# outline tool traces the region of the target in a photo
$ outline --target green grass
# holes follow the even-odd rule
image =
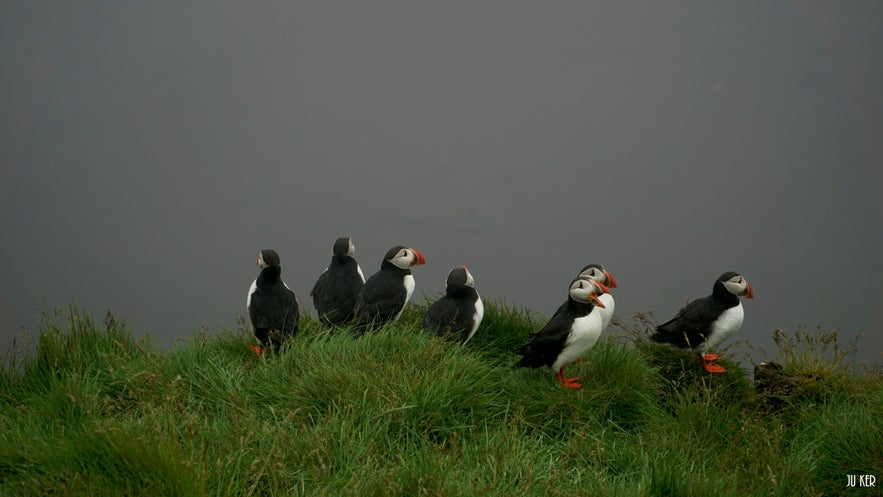
[[[200,332],[161,354],[146,340],[135,340],[128,326],[109,315],[100,323],[75,306],[46,318],[33,349],[18,352],[0,375],[0,495],[219,495],[496,495],[747,496],[880,495],[879,488],[845,488],[846,474],[873,474],[883,479],[883,379],[877,372],[853,372],[829,332],[777,334],[784,371],[799,379],[798,386],[775,399],[754,392],[748,371],[724,354],[720,360],[729,372],[715,377],[703,372],[694,355],[646,342],[648,321],[638,316],[634,325],[619,325],[586,356],[586,363],[569,366],[567,374],[582,377],[583,390],[560,388],[551,370],[512,369],[516,348],[543,322],[543,316],[491,301],[482,328],[465,347],[426,335],[418,329],[425,306],[411,306],[398,322],[356,339],[343,332],[328,335],[312,319],[304,319],[301,333],[280,351],[259,357],[248,349],[252,339],[242,327],[211,334]]]

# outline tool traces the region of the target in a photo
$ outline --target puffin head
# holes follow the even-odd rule
[[[401,246],[395,246],[388,251],[384,259],[400,269],[407,269],[413,266],[417,266],[425,264],[425,257],[417,250],[409,247]]]
[[[747,280],[740,274],[733,272],[726,272],[717,279],[722,284],[729,293],[737,296],[747,298],[753,298],[753,289]]]
[[[475,287],[474,278],[465,265],[451,269],[447,277],[446,282],[447,286],[464,286]]]
[[[607,271],[600,264],[591,264],[584,267],[579,274],[578,277],[587,277],[595,281],[603,284],[609,288],[616,288],[617,286],[616,281],[612,274]]]
[[[350,237],[341,237],[336,240],[333,246],[333,255],[345,255],[353,257],[355,252],[355,246]]]
[[[262,269],[269,266],[280,266],[280,258],[276,251],[272,249],[265,249],[260,251],[257,260],[257,266]]]
[[[605,305],[599,300],[598,295],[605,293],[609,293],[609,289],[603,284],[587,278],[577,278],[570,284],[569,294],[572,299],[578,302],[590,303],[598,307],[605,308]]]

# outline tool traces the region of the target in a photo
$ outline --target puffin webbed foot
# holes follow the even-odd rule
[[[564,368],[562,367],[556,374],[556,378],[559,383],[563,386],[567,388],[576,389],[582,388],[581,384],[576,382],[581,378],[579,377],[566,378],[564,374]]]
[[[718,374],[726,372],[726,369],[722,366],[713,362],[719,358],[717,354],[707,354],[702,357],[702,364],[704,369],[708,372],[714,374]]]

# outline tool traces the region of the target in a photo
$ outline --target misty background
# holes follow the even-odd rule
[[[745,302],[745,324],[729,343],[743,338],[767,351],[751,353],[757,362],[779,357],[770,337],[775,328],[839,328],[843,346],[860,334],[858,360],[883,363],[882,261],[883,227],[883,4],[876,2],[464,2],[153,2],[139,3],[6,1],[0,7],[0,348],[7,351],[21,328],[36,332],[38,312],[77,303],[100,318],[107,309],[164,347],[204,326],[218,334],[242,316],[259,249],[276,248],[283,261],[283,278],[306,305],[313,283],[328,263],[335,238],[350,235],[366,277],[376,271],[387,248],[403,243],[424,252],[428,264],[415,269],[415,301],[440,294],[449,268],[467,263],[482,296],[550,315],[565,298],[570,279],[587,263],[601,263],[617,278],[616,315],[625,320],[634,311],[652,311],[658,323],[670,318],[686,301],[710,294],[713,281],[726,270],[740,271],[753,284],[756,298]]]

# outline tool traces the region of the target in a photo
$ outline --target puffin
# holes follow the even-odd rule
[[[354,257],[355,251],[355,246],[351,238],[343,237],[337,239],[333,245],[331,263],[319,277],[310,293],[320,322],[327,326],[340,326],[347,325],[353,319],[356,300],[365,282],[364,274]]]
[[[529,341],[517,350],[518,354],[524,356],[513,366],[533,368],[546,366],[558,371],[555,378],[563,387],[577,389],[583,387],[578,381],[580,377],[568,378],[564,376],[564,366],[576,361],[596,343],[602,332],[603,322],[599,309],[603,309],[604,305],[598,297],[609,290],[603,284],[590,279],[577,278],[571,282],[566,303],[559,309],[542,329],[531,334]]]
[[[293,336],[298,332],[299,322],[299,307],[295,294],[284,282],[281,278],[281,267],[280,258],[276,251],[271,249],[264,249],[259,252],[257,259],[257,265],[260,269],[260,273],[251,285],[247,297],[247,309],[255,337],[260,341],[260,346],[252,346],[253,350],[260,355],[266,347],[278,347],[287,339]]]
[[[602,284],[609,289],[618,287],[616,281],[612,274],[599,264],[589,264],[582,269],[577,277],[585,279],[587,278],[593,280]],[[598,296],[600,301],[604,304],[604,307],[598,309],[602,318],[603,324],[602,331],[608,326],[614,314],[615,308],[615,302],[613,296],[608,292]]]
[[[475,288],[474,277],[465,265],[450,270],[446,280],[446,293],[429,307],[422,324],[423,329],[434,332],[440,335],[457,338],[462,346],[474,335],[482,320],[484,313],[483,303]]]
[[[388,250],[381,263],[380,270],[368,278],[358,295],[354,310],[354,321],[358,331],[363,332],[370,326],[380,326],[390,321],[396,321],[402,313],[415,288],[415,281],[410,268],[425,264],[425,258],[422,253],[411,247],[397,245]]]
[[[655,333],[650,338],[654,342],[671,344],[680,348],[691,349],[699,354],[705,371],[715,374],[727,372],[724,367],[715,363],[719,356],[709,352],[740,328],[744,318],[744,312],[740,297],[753,298],[753,289],[745,277],[735,272],[725,272],[715,281],[711,295],[691,302],[678,311],[672,319],[657,326]]]

